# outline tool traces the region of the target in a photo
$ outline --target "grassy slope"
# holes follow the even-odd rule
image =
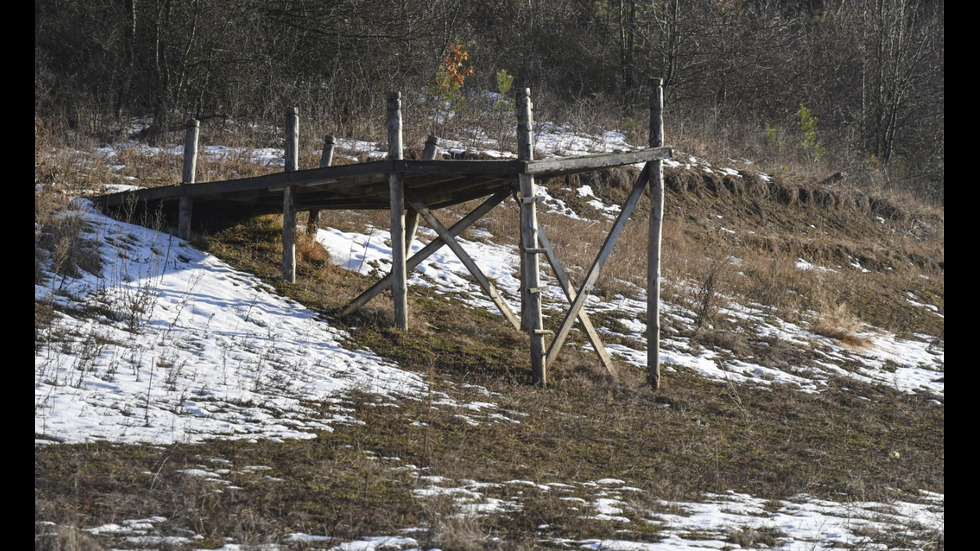
[[[735,490],[775,499],[803,492],[840,500],[885,499],[921,489],[944,493],[944,405],[934,399],[841,380],[816,396],[781,387],[765,390],[706,382],[689,373],[669,373],[663,390],[655,395],[642,386],[642,374],[626,370],[613,382],[598,375],[593,358],[568,347],[557,366],[555,384],[546,390],[528,386],[526,340],[493,315],[411,293],[411,331],[404,335],[389,328],[390,308],[380,299],[354,317],[336,321],[351,326],[355,341],[412,369],[429,374],[433,390],[472,400],[486,399],[465,383],[479,384],[498,394],[494,399],[523,422],[468,424],[452,409],[417,400],[389,407],[366,395],[353,398],[349,407],[366,424],[343,426],[314,440],[297,442],[225,442],[157,447],[98,444],[35,448],[35,519],[85,527],[149,515],[165,516],[168,534],[187,529],[206,537],[194,546],[219,546],[227,536],[242,544],[276,541],[294,531],[349,537],[386,533],[423,524],[431,528],[419,538],[452,550],[491,534],[503,538],[487,547],[525,548],[547,536],[611,537],[620,526],[609,521],[583,521],[573,502],[539,489],[504,487],[487,490],[491,496],[521,501],[521,510],[477,520],[459,520],[447,499],[419,499],[411,492],[427,485],[420,474],[493,482],[513,480],[577,483],[613,476],[644,490],[631,496],[627,516],[638,518],[661,499],[695,499],[701,492]],[[902,297],[910,291],[943,309],[943,218],[925,209],[913,212],[845,193],[818,201],[787,184],[768,184],[746,173],[743,185],[716,177],[669,171],[666,230],[666,277],[703,284],[715,258],[732,253],[743,261],[720,277],[717,292],[766,305],[783,318],[811,309],[846,318],[855,318],[900,332],[928,333],[943,342],[943,322],[908,308]],[[287,286],[278,277],[279,244],[275,218],[262,218],[203,239],[201,244],[239,268],[255,272],[287,294],[328,314],[365,287],[368,279],[333,268],[324,254],[308,243],[300,248],[300,283]],[[715,312],[698,332],[680,325],[666,331],[760,361],[789,362],[806,359],[808,349],[724,338],[733,327]],[[643,232],[633,228],[611,262],[612,269],[643,277],[633,258],[642,247]],[[203,464],[216,468],[215,458],[227,461],[234,490],[179,472]],[[873,272],[813,273],[792,269],[797,257],[828,266],[848,265],[854,257]],[[616,199],[628,174],[590,182],[606,199]],[[563,256],[574,259],[571,242],[587,230],[570,225],[574,236],[552,235]],[[667,285],[667,299],[696,306],[699,298],[678,285]],[[600,282],[599,294],[612,294],[629,285],[609,275]],[[634,521],[631,539],[657,539],[654,528]],[[574,203],[574,194],[560,190],[584,182],[555,182],[551,192]],[[243,469],[247,464],[272,466],[260,475]],[[490,220],[487,227],[506,227],[507,220]],[[420,470],[395,470],[410,464]]]

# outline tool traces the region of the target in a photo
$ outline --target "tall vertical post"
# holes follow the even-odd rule
[[[392,171],[389,176],[391,229],[390,229],[392,256],[392,291],[394,306],[394,319],[396,327],[405,331],[408,325],[407,308],[407,274],[405,248],[405,216],[403,175]],[[394,92],[387,95],[388,159],[392,161],[403,159],[402,121],[400,92]]]
[[[649,183],[651,192],[651,215],[649,220],[647,296],[648,377],[648,382],[655,391],[660,387],[660,277],[661,241],[664,201],[663,160],[656,160],[651,162]],[[651,148],[663,147],[664,141],[663,110],[663,79],[653,77],[651,81],[650,116],[650,129],[649,144]]]
[[[422,160],[430,161],[435,159],[437,154],[440,143],[440,139],[434,135],[429,135],[424,146],[422,156]]]
[[[519,177],[520,191],[521,232],[521,253],[522,257],[521,276],[522,308],[522,327],[529,332],[530,340],[532,373],[535,382],[543,386],[547,384],[547,370],[545,355],[542,307],[540,299],[540,280],[538,250],[540,251],[536,213],[536,194],[534,176],[522,172]],[[517,110],[518,122],[518,159],[522,161],[533,161],[533,107],[530,96],[530,89],[524,89],[518,100]]]
[[[196,119],[192,119],[187,122],[184,147],[182,185],[195,183],[200,122]],[[182,196],[179,202],[178,225],[178,237],[185,240],[190,238],[193,201],[190,197]]]
[[[283,258],[282,271],[284,279],[292,284],[296,282],[296,258],[295,253],[297,217],[296,205],[297,185],[286,185],[284,189],[283,208]],[[299,127],[298,108],[292,107],[287,112],[287,118],[284,162],[286,172],[298,171]]]
[[[406,257],[410,256],[411,247],[416,235],[420,220],[420,216],[418,212],[410,206],[406,208],[406,230],[405,234],[406,252]],[[435,160],[441,140],[436,135],[429,135],[424,146],[422,156],[422,160],[427,161]]]
[[[323,168],[331,166],[336,139],[333,135],[325,135],[324,142],[319,167]],[[309,212],[306,231],[308,235],[315,236],[319,228],[320,216],[320,209],[311,209]]]

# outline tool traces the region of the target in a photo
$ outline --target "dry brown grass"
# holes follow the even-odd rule
[[[827,308],[815,315],[811,325],[812,330],[816,333],[836,340],[851,348],[858,350],[865,350],[872,347],[872,342],[868,339],[857,334],[864,329],[864,325],[848,308],[846,304],[842,303],[835,306]]]
[[[40,284],[41,264],[50,262],[52,271],[59,276],[79,277],[81,270],[99,276],[102,268],[102,260],[97,243],[84,234],[91,229],[82,215],[76,211],[69,210],[52,213],[40,221],[36,221],[35,232],[35,282]]]
[[[348,326],[355,342],[428,377],[434,388],[461,400],[486,400],[486,396],[461,385],[475,382],[501,395],[492,399],[523,422],[469,425],[451,408],[432,407],[431,401],[403,401],[396,407],[379,407],[374,396],[356,395],[343,405],[365,424],[344,425],[309,442],[215,442],[186,446],[117,446],[105,444],[38,447],[35,456],[36,519],[86,527],[154,514],[165,515],[172,534],[197,533],[204,537],[197,547],[218,547],[231,538],[244,545],[275,543],[294,531],[346,538],[428,525],[428,544],[448,549],[533,547],[549,536],[615,537],[617,525],[585,519],[555,492],[490,490],[496,498],[520,501],[520,511],[478,519],[458,517],[451,502],[416,499],[417,473],[389,468],[411,463],[427,474],[484,481],[580,482],[615,476],[644,491],[628,501],[640,511],[661,500],[697,499],[703,492],[735,489],[775,500],[803,492],[830,498],[887,499],[894,489],[944,491],[944,412],[930,397],[908,395],[850,380],[831,380],[822,395],[805,394],[778,384],[767,390],[714,384],[686,372],[670,372],[660,393],[649,392],[639,370],[626,368],[615,381],[598,375],[592,356],[571,346],[563,352],[549,389],[531,387],[526,338],[491,313],[469,309],[459,301],[434,300],[412,291],[410,332],[393,331],[386,298],[339,322]],[[735,195],[720,196],[700,178],[684,192],[670,191],[664,228],[665,294],[669,300],[697,306],[700,297],[758,303],[783,320],[809,319],[846,339],[866,323],[943,336],[942,319],[907,305],[904,292],[944,309],[944,271],[930,250],[942,256],[942,217],[892,218],[881,224],[860,211],[832,210]],[[264,216],[203,239],[210,250],[320,312],[331,313],[369,285],[371,279],[334,267],[320,247],[302,237],[297,245],[300,281],[290,286],[280,280],[281,220]],[[645,282],[646,225],[640,205],[599,282],[599,294],[632,293]],[[608,223],[579,222],[544,214],[540,217],[569,272],[580,281],[608,231]],[[812,351],[771,338],[756,346],[726,327],[701,331],[699,344],[757,355],[754,362],[795,366]],[[236,466],[228,476],[237,489],[222,489],[179,472],[199,465],[207,458],[226,459]],[[389,226],[388,212],[324,212],[325,224],[347,230]],[[504,240],[516,241],[516,207],[509,201],[478,224]],[[254,166],[245,156],[204,167],[214,177],[276,168]],[[769,543],[776,534],[747,531],[734,537],[739,544]],[[241,471],[244,465],[270,465],[274,482]],[[838,271],[798,270],[796,260],[801,257]],[[54,212],[55,196],[36,198],[36,212]],[[715,259],[725,259],[724,273],[707,284]],[[438,215],[447,225],[472,204]],[[863,273],[842,262],[855,256],[872,272]],[[656,533],[641,533],[634,521],[632,538],[656,541]],[[711,308],[705,309],[706,328],[721,317]],[[618,198],[619,187],[610,184],[596,191]],[[36,306],[36,324],[52,314]],[[58,251],[62,239],[51,239],[48,251]],[[80,180],[95,177],[76,165]],[[153,173],[165,174],[166,160]],[[411,423],[424,418],[424,430]]]
[[[857,500],[885,500],[897,489],[943,491],[943,410],[926,399],[848,383],[846,390],[834,386],[817,396],[778,386],[768,390],[738,388],[736,394],[687,374],[674,374],[662,392],[654,395],[645,388],[640,375],[614,383],[581,377],[566,379],[547,391],[518,383],[485,366],[473,365],[465,372],[449,371],[439,365],[431,383],[457,400],[487,400],[485,395],[459,387],[460,381],[486,385],[505,412],[522,412],[521,424],[484,422],[474,427],[457,417],[468,411],[409,400],[385,408],[371,395],[355,396],[343,405],[364,424],[339,425],[316,440],[281,442],[226,442],[165,446],[46,446],[36,449],[36,518],[87,527],[152,514],[166,517],[165,533],[178,534],[185,528],[205,537],[195,546],[221,545],[227,536],[243,544],[273,543],[293,532],[328,535],[342,539],[428,525],[420,540],[447,549],[468,549],[482,541],[488,548],[513,549],[538,546],[545,537],[615,537],[618,524],[581,518],[588,512],[562,496],[592,500],[598,495],[584,487],[548,491],[504,482],[515,480],[575,485],[612,476],[644,491],[628,495],[626,515],[653,508],[659,500],[697,500],[701,493],[734,489],[777,500],[803,492],[833,499],[843,493]],[[502,484],[480,490],[484,495],[521,504],[520,510],[478,518],[456,517],[458,510],[447,498],[413,498],[413,490],[429,486],[418,474],[446,477],[443,487],[457,487],[465,479]],[[218,463],[237,489],[226,489],[180,471]],[[631,540],[656,541],[657,535],[629,525]],[[426,357],[399,357],[405,368],[420,368]],[[247,465],[271,466],[259,475],[242,469]],[[765,534],[744,534],[744,538],[765,541]],[[423,341],[434,340],[434,334],[411,337]],[[892,450],[900,453],[901,461],[890,460]],[[425,428],[410,424],[424,418]],[[396,351],[373,346],[384,354]]]
[[[78,206],[71,203],[72,196],[66,189],[52,182],[35,186],[35,283],[41,283],[44,277],[42,267],[47,264],[50,270],[60,276],[78,277],[81,270],[96,275],[101,273],[102,260],[96,243],[84,234],[92,229],[78,210]]]
[[[102,551],[106,548],[93,536],[87,532],[74,526],[46,526],[35,535],[35,551]]]
[[[449,551],[476,551],[488,549],[500,549],[499,545],[495,546],[490,544],[486,530],[483,526],[483,519],[473,515],[461,514],[458,507],[450,496],[443,495],[421,500],[419,504],[422,511],[422,517],[428,525],[428,530],[425,538],[430,545]]]
[[[604,220],[596,221],[569,219],[558,214],[542,213],[539,219],[574,286],[578,287],[595,260],[609,232],[612,222]],[[618,294],[631,295],[644,286],[646,279],[646,248],[647,236],[646,225],[633,219],[626,225],[616,246],[599,275],[594,292],[598,296],[610,298]]]
[[[640,516],[663,500],[696,500],[703,493],[734,489],[777,500],[803,492],[830,498],[844,494],[859,499],[886,499],[894,489],[943,491],[943,410],[927,397],[901,394],[853,381],[834,382],[819,396],[777,385],[767,390],[719,385],[688,373],[670,373],[661,392],[649,392],[638,369],[625,369],[617,380],[595,376],[595,359],[574,347],[564,352],[549,389],[531,387],[526,339],[492,314],[411,293],[411,331],[392,330],[389,306],[381,303],[344,320],[358,345],[367,346],[405,368],[427,374],[434,391],[446,392],[459,401],[487,401],[487,396],[462,384],[479,384],[498,394],[492,400],[521,423],[482,423],[476,427],[460,420],[457,408],[433,406],[431,400],[403,401],[396,407],[380,407],[376,397],[356,394],[343,405],[364,424],[341,425],[313,440],[285,442],[215,442],[185,446],[49,446],[36,449],[36,518],[85,527],[157,513],[168,518],[163,533],[199,533],[205,538],[194,546],[220,546],[229,538],[248,546],[279,542],[291,532],[329,535],[340,539],[424,527],[416,538],[427,545],[450,549],[532,549],[551,537],[617,537],[620,524],[582,518],[588,510],[561,497],[596,498],[581,486],[563,493],[504,484],[513,480],[578,483],[614,476],[643,491],[626,497],[630,540],[657,541],[656,530],[644,531]],[[278,275],[280,226],[276,217],[264,217],[211,237],[210,249],[319,311],[330,312],[368,285],[369,279],[334,268],[322,255],[301,253],[299,283],[286,286]],[[502,484],[482,491],[488,496],[521,504],[520,510],[481,518],[461,517],[448,499],[415,498],[420,473],[447,477],[449,485],[467,479]],[[238,489],[216,492],[214,485],[179,472],[203,464],[211,457],[233,462],[227,477]],[[679,273],[712,263],[696,256],[702,241],[672,221],[673,241],[689,248],[672,262]],[[333,220],[353,227],[367,220],[384,227],[387,213],[337,213]],[[763,362],[790,360],[807,351],[773,341]],[[736,542],[767,543],[775,533],[749,532],[732,535]],[[242,471],[244,465],[269,465],[273,482]],[[773,285],[785,277],[800,287],[798,270],[786,268]],[[725,338],[724,332],[704,332],[705,341]],[[889,460],[892,450],[900,453],[901,461]],[[733,272],[727,282],[746,278]],[[412,464],[419,470],[394,470]]]

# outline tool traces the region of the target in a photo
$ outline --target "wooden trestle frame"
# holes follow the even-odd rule
[[[316,231],[321,209],[389,209],[391,216],[392,271],[340,310],[340,316],[353,313],[386,289],[392,290],[395,326],[408,330],[407,274],[445,244],[451,249],[512,326],[529,334],[532,375],[537,384],[547,385],[549,367],[553,365],[576,320],[609,373],[613,373],[613,364],[583,307],[603,267],[646,186],[651,188],[650,236],[648,254],[648,380],[655,390],[660,385],[659,346],[660,239],[663,209],[663,160],[671,157],[672,150],[663,146],[662,79],[651,79],[650,148],[636,151],[562,159],[534,160],[533,110],[529,89],[520,94],[517,105],[518,159],[509,161],[435,160],[439,139],[430,135],[421,160],[403,160],[401,96],[394,92],[387,97],[388,123],[388,160],[333,167],[334,136],[326,136],[319,169],[298,170],[298,111],[294,108],[287,113],[285,172],[258,177],[195,184],[195,168],[199,123],[193,120],[188,126],[182,185],[119,193],[101,197],[106,208],[131,207],[135,203],[177,211],[179,236],[186,239],[190,234],[191,216],[207,218],[209,212],[241,217],[267,213],[283,212],[283,278],[294,283],[297,210],[310,210],[307,231]],[[551,177],[638,163],[646,163],[580,287],[574,289],[543,228],[538,224],[536,206],[543,197],[536,194],[535,177]],[[521,316],[514,313],[476,263],[459,244],[455,238],[514,193],[520,205],[521,293]],[[570,306],[548,346],[544,339],[553,333],[543,328],[540,268],[540,256],[547,260]],[[487,196],[481,204],[447,229],[432,210]],[[438,236],[415,254],[407,257],[420,217]]]

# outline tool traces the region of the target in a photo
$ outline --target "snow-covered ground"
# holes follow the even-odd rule
[[[724,357],[711,350],[694,350],[686,340],[666,338],[662,342],[665,370],[690,369],[709,379],[760,386],[791,384],[805,391],[819,391],[831,376],[849,377],[862,382],[885,384],[906,392],[922,391],[944,396],[944,350],[933,350],[931,338],[902,339],[884,330],[870,328],[858,335],[873,343],[868,349],[851,349],[837,341],[814,333],[796,324],[773,318],[763,307],[732,304],[721,314],[748,322],[757,338],[773,337],[802,346],[814,346],[822,360],[781,369]],[[333,228],[320,230],[317,238],[338,265],[365,274],[387,273],[390,268],[390,237],[387,230],[371,227],[365,232],[344,232]],[[437,293],[461,298],[474,307],[497,312],[491,301],[468,280],[469,272],[448,248],[443,247],[420,265],[411,276],[410,284],[431,288]],[[589,296],[586,311],[614,314],[628,332],[615,334],[632,342],[634,346],[608,345],[608,352],[644,370],[647,359],[645,334],[646,298],[640,290],[635,297],[617,296],[604,301]],[[470,239],[457,239],[495,285],[515,312],[519,310],[519,257],[515,248],[494,243],[491,236],[474,232]],[[567,303],[556,282],[545,275],[550,288],[544,293],[546,314],[562,316]],[[680,324],[691,324],[694,314],[675,304],[665,303],[662,315]],[[434,232],[420,228],[420,238],[427,242],[435,237]],[[413,243],[412,253],[424,246],[418,240]]]
[[[103,276],[84,273],[77,279],[49,275],[49,281],[35,287],[35,300],[51,302],[57,313],[46,334],[51,343],[37,347],[35,363],[35,441],[192,442],[214,437],[247,438],[307,438],[337,422],[351,422],[339,400],[352,389],[406,397],[423,393],[426,384],[416,375],[402,370],[368,352],[344,347],[346,333],[318,320],[311,311],[274,293],[253,276],[236,271],[214,258],[169,235],[104,217],[83,202],[78,213],[90,220],[89,238],[102,248]],[[328,414],[317,413],[308,402],[332,404]]]
[[[84,273],[78,278],[56,276],[46,261],[47,281],[35,287],[35,299],[54,306],[54,318],[35,348],[35,443],[110,441],[128,443],[194,442],[212,438],[261,439],[311,438],[339,423],[358,423],[345,404],[352,391],[416,400],[427,393],[427,380],[350,343],[346,332],[245,274],[169,235],[104,217],[81,200],[75,213],[88,221],[88,238],[99,245],[104,267],[100,276]],[[725,548],[735,534],[749,530],[769,534],[767,546],[780,549],[827,549],[842,545],[883,550],[874,534],[891,534],[912,548],[923,544],[927,534],[944,531],[944,495],[923,495],[919,503],[833,503],[799,495],[776,503],[741,494],[712,495],[697,503],[663,502],[654,510],[641,508],[628,498],[634,490],[615,480],[530,484],[540,491],[561,492],[574,487],[583,517],[622,524],[624,540],[552,540],[568,548],[662,550]],[[722,314],[748,321],[753,333],[813,347],[821,360],[784,369],[725,357],[678,339],[664,339],[665,369],[689,369],[709,379],[761,386],[789,383],[803,392],[820,392],[831,375],[944,397],[944,351],[931,349],[928,338],[904,339],[874,328],[861,335],[873,344],[867,350],[853,350],[750,306],[731,306]],[[387,231],[376,227],[350,233],[327,227],[316,236],[338,265],[367,274],[388,271]],[[462,298],[475,307],[495,311],[493,304],[474,288],[463,265],[445,247],[413,271],[411,284],[429,287],[437,294]],[[627,346],[609,346],[609,352],[641,368],[646,365],[644,296],[605,299],[589,298],[587,310],[614,313]],[[460,241],[516,311],[518,306],[517,251],[476,230]],[[451,494],[463,515],[490,515],[521,508],[520,502],[486,497],[482,482],[431,479],[416,497]],[[620,136],[587,137],[546,126],[536,142],[544,150],[568,154],[628,147]],[[356,542],[341,542],[316,534],[294,534],[282,543],[305,542],[332,549],[406,549],[418,546],[411,533],[372,536]],[[141,547],[166,544],[154,527],[162,521],[153,516],[90,528],[91,533],[118,535]],[[465,409],[468,422],[521,422],[520,416],[499,409],[489,392],[486,401],[460,405],[443,393],[435,397],[435,405]],[[657,526],[664,539],[658,543],[630,543],[628,525],[639,522]],[[679,305],[667,304],[663,314],[681,324],[692,315]],[[565,302],[553,284],[546,298],[556,316]],[[600,211],[615,213],[614,205],[604,205],[587,188],[579,190]],[[221,473],[204,470],[197,474],[221,485]],[[258,158],[276,158],[281,152],[265,150],[252,153]],[[369,151],[370,143],[348,144],[353,151]],[[909,303],[930,310],[935,309],[911,296]],[[211,148],[208,155],[231,154],[223,148]],[[419,239],[429,241],[435,234],[422,230]],[[192,544],[195,536],[189,538],[172,544]],[[802,262],[798,269],[817,269]],[[239,549],[233,541],[225,549]]]
[[[632,497],[643,492],[617,479],[564,483],[538,484],[523,479],[491,484],[466,479],[453,485],[443,478],[422,476],[421,480],[429,485],[414,492],[420,500],[432,496],[450,496],[463,517],[477,517],[521,510],[520,488],[554,494],[583,519],[611,522],[620,529],[622,536],[614,539],[573,539],[554,536],[546,524],[537,526],[536,534],[542,545],[567,549],[623,551],[683,551],[741,549],[776,549],[784,551],[822,551],[836,549],[921,549],[937,543],[937,534],[944,533],[944,495],[922,492],[915,502],[896,500],[889,502],[834,502],[803,495],[781,500],[768,500],[741,493],[708,494],[699,502],[658,501],[651,505],[641,505]],[[357,540],[347,541],[317,533],[293,533],[283,537],[281,545],[269,544],[261,548],[272,551],[291,548],[291,544],[302,543],[333,551],[413,550],[421,549],[414,529],[406,529],[401,534],[371,535]],[[164,536],[159,526],[166,522],[166,517],[154,516],[127,520],[89,528],[90,533],[114,536],[127,543],[147,547],[166,543],[193,545],[202,535]],[[643,542],[630,539],[630,527],[637,523],[644,532],[655,530],[661,541]],[[222,472],[201,470],[188,475],[205,478],[217,487],[228,486]],[[517,497],[507,500],[486,496],[489,490],[499,490],[503,487]],[[227,551],[239,551],[244,548],[232,541],[220,549]],[[257,471],[264,466],[252,466]]]
[[[87,238],[100,246],[104,272],[99,276],[83,272],[78,279],[49,273],[47,282],[35,287],[35,300],[50,303],[56,314],[42,336],[47,344],[37,344],[35,359],[35,443],[96,441],[169,443],[202,441],[211,438],[309,438],[337,423],[354,422],[343,403],[352,390],[402,398],[418,398],[428,393],[424,379],[349,343],[347,334],[293,301],[280,296],[253,276],[237,271],[175,237],[139,226],[120,222],[95,212],[87,201],[80,200],[75,214],[89,220]],[[441,394],[436,404],[466,407]],[[481,417],[507,418],[490,407]],[[324,411],[309,404],[329,405]]]

